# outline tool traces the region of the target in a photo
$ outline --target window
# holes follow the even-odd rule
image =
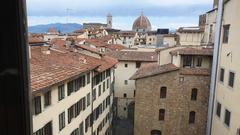
[[[192,56],[184,56],[183,59],[183,67],[191,67],[192,65]]]
[[[229,37],[229,33],[230,25],[224,25],[223,28],[223,43],[228,43]]]
[[[107,69],[106,72],[106,77],[109,77],[111,73],[110,69]]]
[[[48,122],[45,126],[34,133],[34,135],[52,135],[52,122],[50,122],[52,121]]]
[[[88,93],[87,96],[87,106],[91,105],[90,104],[90,93]]]
[[[79,135],[84,135],[84,130],[83,123],[82,121],[79,127]]]
[[[110,82],[109,81],[111,80],[107,79],[107,90],[109,88]]]
[[[152,130],[151,133],[151,135],[161,135],[161,131],[159,130]]]
[[[126,98],[127,96],[126,92],[125,94],[124,92],[123,97]]]
[[[61,131],[65,126],[65,112],[61,112],[63,113],[59,114],[59,131]]]
[[[221,116],[221,104],[219,103],[217,103],[216,115],[220,118]]]
[[[195,123],[195,117],[196,113],[193,111],[192,110],[189,114],[189,124],[191,124]]]
[[[105,92],[105,86],[106,84],[104,80],[103,85],[103,92]]]
[[[74,115],[75,112],[74,109],[75,111],[75,106],[73,105],[69,108],[68,109],[68,123],[71,123],[71,120],[75,117],[75,113]]]
[[[90,82],[90,73],[91,72],[87,73],[87,84],[91,83]]]
[[[79,129],[78,128],[74,130],[70,135],[79,135]]]
[[[136,68],[140,68],[141,64],[141,62],[136,62]]]
[[[167,88],[168,87],[161,87],[160,90],[160,98],[166,98]]]
[[[96,89],[93,89],[92,95],[92,99],[93,101],[96,100]]]
[[[99,85],[98,88],[98,96],[101,96],[101,85]]]
[[[159,112],[159,119],[160,121],[164,121],[165,117],[165,109],[160,109]]]
[[[86,106],[86,98],[84,96],[82,99],[83,108],[83,112],[85,110]]]
[[[128,80],[125,80],[124,83],[126,86],[128,84]]]
[[[134,96],[135,98],[136,91],[135,89],[134,92]]]
[[[90,127],[90,116],[88,116],[85,120],[85,132],[89,131],[88,130],[89,125]]]
[[[225,115],[224,122],[228,127],[230,126],[231,112],[230,111],[226,109],[225,111]]]
[[[124,107],[124,111],[126,111],[126,107]]]
[[[63,98],[64,100],[65,95],[64,84],[59,86],[58,87],[58,101],[62,100]]]
[[[230,87],[234,87],[234,83],[235,73],[231,72],[229,74],[229,80],[228,84]]]
[[[38,96],[34,98],[34,103],[35,111],[35,115],[39,114],[40,112],[41,114],[41,96]]]
[[[85,87],[86,83],[85,80],[86,82],[86,78],[84,74],[83,76],[81,76],[78,78],[69,82],[68,81],[67,87],[67,89],[68,97],[72,92],[77,91],[82,87]]]
[[[195,66],[200,67],[202,66],[202,57],[197,57],[197,65]]]
[[[193,88],[191,94],[191,99],[192,101],[196,101],[197,99],[197,94],[198,90],[195,88]]]
[[[125,64],[125,68],[129,67],[128,66],[128,64]]]
[[[44,106],[46,107],[50,105],[51,103],[51,91],[49,91],[45,93],[44,96]]]
[[[220,77],[219,79],[222,83],[224,80],[224,75],[225,71],[222,67],[220,70]]]
[[[105,99],[102,104],[103,104],[103,112],[105,109]]]

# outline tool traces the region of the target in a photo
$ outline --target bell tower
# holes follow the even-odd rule
[[[112,28],[112,15],[109,13],[107,16],[107,28]]]

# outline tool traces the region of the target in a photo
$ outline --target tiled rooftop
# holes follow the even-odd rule
[[[175,55],[179,54],[182,55],[199,55],[208,56],[212,56],[213,54],[213,49],[211,48],[181,48],[183,49],[178,49],[170,52],[170,54]]]
[[[72,78],[90,70],[95,69],[96,71],[101,72],[105,70],[114,66],[117,62],[117,60],[113,58],[106,56],[104,56],[100,59],[74,52],[70,52],[70,51],[63,52],[55,50],[49,49],[50,53],[45,55],[42,51],[42,47],[37,46],[39,47],[32,47],[31,50],[30,68],[31,80],[31,87],[33,92],[36,92],[40,90],[46,89],[56,84]]]
[[[179,70],[180,69],[173,64],[160,65],[156,63],[148,63],[150,64],[146,64],[142,66],[141,67],[130,79],[134,80],[138,79],[152,76],[165,73],[168,72]]]
[[[117,59],[121,61],[140,61],[155,62],[157,61],[157,53],[155,52],[147,52],[131,51],[112,51],[114,52],[110,52],[105,55],[108,55]]]

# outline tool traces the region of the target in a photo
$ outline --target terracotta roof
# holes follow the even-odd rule
[[[51,46],[57,49],[59,49],[63,51],[64,51],[66,47],[65,46],[65,40],[57,38],[53,38],[55,39],[52,39],[49,43]]]
[[[86,50],[94,53],[101,54],[103,53],[100,53],[100,50],[96,48],[91,47],[87,45],[77,45],[74,47],[80,48],[84,50]]]
[[[140,67],[140,69],[129,79],[136,80],[142,78],[148,77],[164,73],[178,70],[180,69],[173,64],[160,65],[156,63],[148,63],[150,64],[146,64]]]
[[[29,36],[28,39],[29,44],[43,43],[46,43],[44,40],[38,37],[34,36]]]
[[[125,49],[126,49],[128,48],[124,46],[119,44],[110,44],[105,47],[112,51],[119,51]]]
[[[185,75],[199,75],[208,76],[212,73],[211,72],[209,69],[203,68],[183,68],[180,70],[180,74]]]
[[[143,15],[143,11],[140,16],[134,21],[132,28],[134,30],[140,29],[151,30],[151,24],[149,20],[146,16]]]
[[[37,46],[39,47],[31,47],[30,71],[31,79],[31,87],[33,92],[38,92],[39,90],[43,90],[48,88],[56,84],[60,83],[64,81],[80,75],[82,73],[86,72],[90,70],[96,69],[96,71],[101,72],[105,70],[114,66],[117,62],[117,60],[113,58],[106,56],[101,57],[100,59],[89,56],[75,52],[71,52],[69,51],[63,52],[56,50],[48,50],[51,52],[48,54],[44,54],[42,51],[42,47]]]
[[[211,48],[184,48],[182,49],[178,49],[170,52],[170,54],[175,55],[179,54],[182,55],[199,55],[208,56],[212,56],[213,54],[213,49]]]
[[[97,47],[104,47],[108,44],[98,39],[86,39],[85,42],[87,44],[91,44]]]
[[[99,38],[99,40],[106,43],[110,40],[112,40],[112,36],[108,35],[109,36],[106,36]]]
[[[155,52],[147,52],[131,51],[114,51],[112,52],[106,53],[106,55],[108,55],[117,59],[121,61],[141,61],[156,62],[157,60],[157,53]]]

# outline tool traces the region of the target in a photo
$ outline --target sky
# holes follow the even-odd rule
[[[183,26],[194,26],[198,25],[198,16],[206,12],[212,8],[212,0],[27,0],[28,25],[32,26],[40,24],[58,23],[76,23],[93,22],[106,23],[106,14],[111,13],[113,17],[113,27],[119,29],[130,30],[135,19],[140,15],[141,11],[143,11],[144,15],[148,17],[152,25],[152,29],[163,28],[167,28],[174,29]]]

